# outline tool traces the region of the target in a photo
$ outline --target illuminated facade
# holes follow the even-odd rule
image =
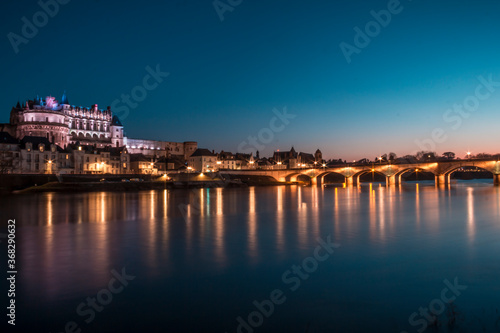
[[[111,108],[99,109],[97,104],[93,104],[90,108],[86,107],[70,105],[67,97],[64,93],[60,102],[50,95],[44,99],[38,97],[23,104],[18,103],[10,112],[10,124],[0,124],[0,132],[6,132],[21,141],[25,136],[38,137],[43,137],[59,147],[64,148],[70,144],[90,145],[99,148],[110,147],[126,147],[130,153],[140,153],[146,155],[162,156],[167,157],[176,156],[186,160],[197,148],[197,142],[174,142],[134,139],[127,138],[124,134],[124,128],[118,117],[112,114]]]

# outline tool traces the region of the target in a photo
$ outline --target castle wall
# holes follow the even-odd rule
[[[172,142],[152,140],[129,139],[124,136],[123,127],[117,117],[113,118],[111,109],[101,110],[95,105],[89,108],[72,106],[68,104],[61,104],[50,95],[44,100],[39,98],[26,102],[24,106],[17,105],[11,112],[11,124],[0,124],[0,131],[7,132],[17,139],[21,139],[26,136],[33,136],[44,137],[55,144],[63,148],[69,144],[73,144],[77,142],[82,145],[94,145],[99,148],[108,146],[119,147],[126,146],[131,153],[141,153],[146,155],[171,156],[180,156],[186,159],[197,149],[197,142]],[[63,96],[63,101],[67,102],[67,98]]]

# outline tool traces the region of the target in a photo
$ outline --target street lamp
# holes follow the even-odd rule
[[[471,152],[469,151],[467,152],[468,158],[470,161]]]

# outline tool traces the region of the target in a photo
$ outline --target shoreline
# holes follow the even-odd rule
[[[215,180],[213,181],[142,181],[110,182],[106,181],[100,182],[59,182],[55,181],[47,182],[41,185],[34,184],[30,186],[21,189],[9,190],[3,189],[0,193],[4,195],[11,194],[23,194],[53,192],[69,193],[90,192],[99,192],[103,191],[112,192],[128,192],[154,190],[162,190],[167,189],[171,190],[178,189],[207,188],[246,188],[250,186],[272,186],[295,185],[299,183],[286,182],[288,183],[265,181],[267,182],[254,182],[256,181],[243,182]]]

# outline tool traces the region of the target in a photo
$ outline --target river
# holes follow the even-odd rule
[[[500,275],[500,188],[493,186],[492,181],[462,181],[445,188],[435,188],[433,181],[389,187],[377,183],[348,188],[290,186],[147,191],[143,192],[51,193],[4,196],[0,204],[5,219],[16,219],[17,261],[16,328],[41,332],[129,332],[416,332],[430,325],[430,330],[446,332],[450,329],[498,332]]]

